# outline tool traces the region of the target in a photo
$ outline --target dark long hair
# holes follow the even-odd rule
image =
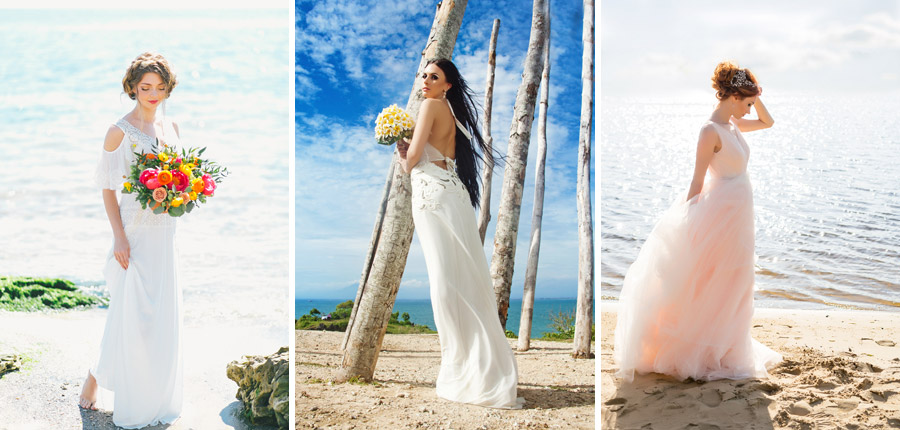
[[[443,71],[447,82],[451,84],[451,88],[446,92],[446,98],[449,102],[457,119],[472,135],[471,142],[462,132],[457,130],[455,137],[457,174],[467,190],[473,207],[477,207],[479,203],[480,165],[484,163],[484,158],[481,154],[486,154],[489,150],[478,128],[476,104],[473,97],[473,93],[459,72],[456,66],[448,59],[435,59],[427,64],[433,64]],[[485,168],[492,168],[499,156],[497,154],[489,158],[493,163]],[[476,144],[480,149],[480,153],[475,148]]]

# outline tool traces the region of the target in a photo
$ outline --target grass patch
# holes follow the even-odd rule
[[[295,330],[346,331],[349,322],[349,318],[353,308],[353,301],[349,300],[337,305],[334,311],[324,314],[316,308],[311,309],[308,314],[302,316],[295,320]],[[401,315],[399,312],[393,312],[390,317],[386,333],[391,334],[431,334],[437,332],[432,330],[426,325],[419,325],[411,322],[409,314],[405,312]],[[321,319],[324,317],[328,319]]]
[[[367,381],[361,379],[357,376],[353,376],[346,382],[353,384],[359,385],[363,385],[380,386],[381,384],[376,381],[367,382]]]
[[[73,282],[64,279],[54,278],[43,278],[8,276],[0,276],[0,309],[11,311],[36,311],[48,309],[72,309],[107,304],[106,300],[102,298],[80,292]]]
[[[320,383],[324,383],[327,382],[319,378],[310,378],[305,381],[308,384],[315,384]]]
[[[574,339],[575,325],[575,316],[574,311],[562,311],[555,314],[551,313],[550,318],[551,322],[550,327],[554,331],[545,333],[537,340],[570,342]],[[591,340],[595,341],[595,325],[591,325]]]

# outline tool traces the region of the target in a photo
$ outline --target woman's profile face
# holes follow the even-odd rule
[[[146,72],[141,78],[136,87],[136,98],[139,104],[148,109],[154,109],[159,106],[161,102],[167,98],[166,86],[160,75],[154,72]]]
[[[422,93],[425,98],[443,98],[445,90],[449,90],[452,85],[446,81],[446,77],[444,71],[434,64],[428,64],[423,72],[419,77],[421,84]]]
[[[734,96],[736,103],[735,111],[731,114],[736,118],[741,118],[746,115],[749,114],[752,107],[756,102],[758,96],[749,97],[742,99],[738,96]]]

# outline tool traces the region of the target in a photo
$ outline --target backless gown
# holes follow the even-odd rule
[[[499,320],[488,267],[477,228],[474,210],[468,193],[456,172],[455,160],[445,156],[430,144],[426,144],[423,156],[411,171],[412,197],[412,212],[416,230],[424,254],[430,285],[430,296],[441,347],[441,364],[436,383],[436,394],[446,400],[496,408],[521,408],[524,400],[517,397],[517,363]],[[446,170],[434,163],[441,161],[446,163]]]

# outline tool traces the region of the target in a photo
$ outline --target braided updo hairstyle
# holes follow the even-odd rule
[[[731,61],[723,61],[718,64],[711,79],[713,88],[717,91],[716,94],[717,99],[724,100],[732,96],[737,95],[742,99],[759,95],[760,89],[757,79],[749,69],[740,67],[735,63]]]
[[[127,70],[122,82],[124,91],[132,100],[136,100],[136,86],[146,72],[153,72],[159,75],[166,86],[166,96],[168,97],[177,84],[177,79],[168,62],[161,54],[149,52],[145,52],[134,59]]]

